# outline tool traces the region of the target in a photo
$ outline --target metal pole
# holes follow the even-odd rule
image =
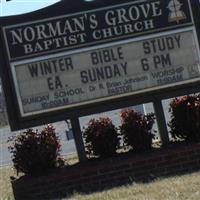
[[[71,118],[70,121],[71,121],[72,129],[74,137],[76,148],[78,156],[80,162],[86,161],[87,159],[86,155],[85,150],[84,144],[81,131],[79,120],[78,118]]]
[[[159,132],[162,144],[163,145],[167,145],[169,143],[169,139],[167,127],[165,118],[164,113],[164,112],[161,100],[159,99],[155,99],[153,102],[153,104],[156,116],[158,127]]]

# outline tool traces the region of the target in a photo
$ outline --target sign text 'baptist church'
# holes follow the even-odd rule
[[[143,1],[140,3],[134,3],[134,2],[101,9],[92,10],[82,13],[76,13],[71,15],[61,16],[52,19],[42,20],[35,22],[29,22],[24,24],[14,25],[6,27],[4,33],[7,40],[7,47],[11,59],[29,56],[30,55],[38,55],[45,52],[49,52],[59,50],[76,48],[86,46],[90,44],[96,44],[133,37],[147,33],[157,32],[159,30],[163,30],[184,25],[191,22],[191,18],[187,1],[184,1],[179,10],[179,5],[174,4],[174,1],[158,1]]]

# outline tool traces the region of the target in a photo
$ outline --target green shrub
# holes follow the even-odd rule
[[[146,151],[151,149],[152,145],[152,140],[154,136],[152,132],[152,128],[155,120],[155,118],[154,114],[142,115],[140,113],[133,109],[126,109],[121,112],[122,125],[120,126],[120,130],[122,137],[123,135],[124,143],[125,147],[130,146],[131,146],[133,150],[138,151]]]
[[[110,119],[108,118],[101,118],[97,119],[91,119],[88,124],[88,127],[84,129],[83,133],[83,137],[85,141],[85,145],[87,154],[91,155],[95,155],[103,157],[106,157],[111,156],[115,154],[118,146],[119,144],[119,140],[117,130]]]
[[[62,163],[62,161],[60,157],[60,146],[61,148],[60,142],[57,136],[56,135],[55,130],[52,125],[48,125],[40,132],[32,130],[34,129],[29,129],[19,135],[15,136],[16,137],[9,139],[14,143],[9,148],[9,149],[12,154],[12,160],[14,164],[14,166],[17,171],[18,172],[22,172],[28,175],[39,175],[45,173],[50,169],[54,168],[59,164],[57,163]]]
[[[200,141],[200,95],[186,95],[188,96],[178,97],[180,98],[175,98],[171,101],[170,106],[169,112],[171,113],[171,119],[169,123],[170,131],[171,134],[174,139],[181,139],[181,140],[197,142]]]

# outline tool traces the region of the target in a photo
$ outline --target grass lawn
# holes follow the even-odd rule
[[[76,193],[72,196],[62,200],[122,200],[200,200],[200,172],[190,174],[174,177],[160,179],[150,183],[144,184],[135,183],[131,185],[127,186],[118,187],[100,192],[88,194],[76,194]],[[12,192],[10,181],[10,176],[16,175],[14,171],[11,167],[2,167],[0,170],[0,200],[8,200],[14,198]]]
[[[9,200],[14,199],[11,186],[10,181],[10,176],[16,175],[15,174],[14,170],[10,167],[0,167],[0,200]]]
[[[150,183],[144,184],[135,184],[127,186],[120,187],[108,190],[101,192],[94,193],[86,195],[76,194],[72,197],[67,199],[70,200],[125,200],[200,200],[200,172],[197,173],[193,173],[189,175],[186,175],[174,177],[160,179]]]

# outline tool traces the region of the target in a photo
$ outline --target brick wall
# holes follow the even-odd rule
[[[200,169],[200,143],[196,144],[192,144],[171,146],[159,149],[155,149],[150,152],[139,154],[128,153],[123,155],[122,154],[112,158],[94,160],[83,163],[81,163],[61,169],[52,171],[51,175],[40,177],[22,177],[12,182],[14,193],[16,199],[49,199],[65,197],[66,195],[70,195],[73,191],[84,192],[99,190],[110,187],[118,186],[124,184],[128,184],[140,181],[149,181],[159,177],[163,177],[172,175],[186,173]]]

